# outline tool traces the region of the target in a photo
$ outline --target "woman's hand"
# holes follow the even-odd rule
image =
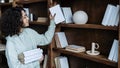
[[[54,20],[56,14],[55,13],[53,17],[50,13],[50,17],[49,15],[50,19],[50,20]]]
[[[40,59],[40,63],[44,60],[44,56],[43,55]]]
[[[49,20],[54,20],[56,14],[55,13],[52,17],[51,13],[49,17],[51,19]],[[57,2],[54,2],[51,6],[51,7],[57,5]]]

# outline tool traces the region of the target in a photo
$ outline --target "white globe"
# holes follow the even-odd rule
[[[73,22],[76,24],[83,24],[87,23],[88,19],[88,16],[86,12],[84,11],[76,11],[73,15]]]

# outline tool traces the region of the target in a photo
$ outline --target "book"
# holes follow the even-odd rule
[[[116,16],[115,17],[117,18],[114,19],[115,23],[115,26],[118,26],[119,21],[119,17],[120,11],[119,13],[120,9],[120,5],[117,5],[116,9],[117,13],[116,11]]]
[[[63,15],[62,10],[59,4],[58,4],[50,8],[49,9],[49,10],[52,16],[54,16],[55,14],[55,16],[54,20],[56,24],[58,24],[64,21],[65,21],[65,19]]]
[[[45,54],[43,65],[43,68],[47,68],[47,66],[48,56],[49,55]]]
[[[56,32],[55,35],[55,39],[57,48],[66,48],[64,47],[68,46],[67,38],[66,37],[64,32]]]
[[[14,0],[9,0],[9,3],[12,3],[13,1]]]
[[[35,55],[34,55],[27,57],[24,58],[24,64],[31,63],[29,62],[39,61],[40,59],[40,57],[41,59],[43,55],[41,54],[37,54]]]
[[[60,56],[59,59],[60,64],[60,68],[69,68],[69,65],[67,57],[63,56]]]
[[[59,57],[55,57],[55,60],[54,58],[56,68],[61,68],[60,65]]]
[[[37,22],[47,22],[48,20],[48,18],[46,17],[38,17]]]
[[[114,54],[117,49],[116,48],[117,44],[118,46],[118,40],[114,39],[110,52],[108,58],[109,60],[113,60]]]
[[[62,7],[63,14],[65,18],[65,23],[72,23],[73,22],[72,17],[72,12],[70,7]]]
[[[111,4],[108,4],[106,10],[102,21],[102,25],[107,26],[118,26],[119,18],[119,5],[116,6]]]
[[[27,51],[24,52],[19,54],[18,57],[19,61],[24,64],[25,64],[35,61],[40,60],[38,59],[42,58],[43,54],[43,50],[39,48],[35,49]]]
[[[111,14],[110,14],[107,26],[114,26],[115,24],[115,20],[113,20],[117,17],[115,17],[117,13],[116,12],[117,8],[116,10],[116,6],[113,5],[112,8]]]
[[[72,45],[68,45],[65,49],[69,51],[76,52],[77,53],[81,52],[85,52],[86,50],[84,46]]]
[[[113,9],[110,17],[108,26],[118,26],[117,22],[118,23],[117,21],[116,21],[118,17],[119,13],[119,5],[115,6],[113,6]]]
[[[25,11],[29,19],[31,19],[30,14],[29,8],[24,8]]]
[[[2,44],[0,44],[0,51],[5,51],[6,47],[6,45]]]
[[[39,48],[35,49],[23,52],[25,58],[26,57],[33,55],[37,53],[38,55],[38,53],[42,53],[44,51],[42,49]]]
[[[69,68],[68,58],[64,56],[57,56],[59,57],[55,57],[55,62],[56,68]]]
[[[109,22],[111,14],[112,14],[114,6],[112,4],[108,4],[106,10],[102,21],[102,25],[107,26]]]
[[[112,61],[118,62],[118,50],[119,42],[117,41],[115,45],[115,49]]]

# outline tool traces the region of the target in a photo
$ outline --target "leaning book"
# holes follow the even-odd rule
[[[56,32],[55,35],[55,39],[57,48],[66,48],[64,47],[68,46],[67,38],[66,37],[65,32]]]

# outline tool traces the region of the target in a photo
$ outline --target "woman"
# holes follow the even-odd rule
[[[4,13],[3,14],[1,18],[1,30],[2,34],[6,37],[7,42],[6,43],[6,51],[5,51],[8,64],[9,68],[40,68],[40,66],[39,62],[43,60],[41,57],[40,61],[36,61],[28,64],[22,64],[18,59],[18,55],[23,52],[31,50],[37,48],[37,45],[45,45],[49,44],[52,40],[54,34],[55,28],[55,24],[53,20],[51,20],[55,17],[51,17],[50,25],[48,29],[45,33],[46,34],[39,34],[34,30],[30,28],[28,28],[29,24],[29,19],[26,14],[24,9],[21,7],[13,7],[9,9]]]

